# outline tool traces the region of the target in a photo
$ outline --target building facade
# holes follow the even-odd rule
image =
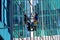
[[[24,21],[24,14],[26,14],[29,18],[31,15],[31,13],[30,8],[31,10],[30,5],[31,5],[29,0],[5,0],[4,2],[3,0],[2,9],[2,23],[5,23],[8,27],[8,32],[9,32],[11,36],[11,40],[14,38],[21,38],[30,37],[30,33],[27,29],[27,26],[25,26]],[[56,0],[58,1],[54,0],[50,1],[52,0],[33,0],[33,5],[32,3],[33,9],[33,13],[37,13],[38,15],[38,24],[36,29],[38,30],[34,31],[34,37],[39,36],[39,37],[44,36],[58,35],[60,35],[60,30],[59,32],[60,28],[59,30],[60,26],[60,4],[59,6],[60,0]],[[4,3],[5,1],[5,5]],[[4,4],[4,5],[3,6],[3,4]]]

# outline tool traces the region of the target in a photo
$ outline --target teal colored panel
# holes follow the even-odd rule
[[[0,24],[0,28],[4,28],[4,25],[1,21]]]
[[[60,35],[60,28],[58,28],[57,31],[58,35]]]
[[[55,9],[59,9],[60,7],[60,0],[50,0],[51,5],[51,9],[54,10]]]
[[[13,34],[14,38],[19,38],[23,37],[23,31],[21,30],[17,30],[13,31]]]
[[[0,29],[0,34],[4,39],[5,40],[10,40],[10,35],[8,31],[8,29]]]
[[[47,36],[57,35],[57,29],[53,29],[52,31],[50,30],[45,30],[44,32],[46,37]]]

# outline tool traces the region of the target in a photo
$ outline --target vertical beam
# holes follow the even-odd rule
[[[43,19],[43,5],[42,0],[41,1],[41,7],[42,19],[42,28],[41,35],[44,35],[44,30]]]
[[[10,28],[11,34],[10,32],[11,36],[11,40],[13,40],[13,27],[14,29],[13,24],[14,26],[13,21],[13,13],[14,13],[13,9],[14,11],[13,6],[14,8],[13,0],[10,0],[10,2],[9,6],[10,4],[9,9],[9,14],[10,24]]]
[[[34,6],[30,5],[31,9],[31,13],[33,16],[33,7]],[[33,40],[33,31],[31,31],[31,39],[29,40]],[[33,4],[33,0],[30,0],[30,3]],[[32,30],[32,29],[31,28],[31,30]]]
[[[2,0],[1,3],[1,8],[2,6],[1,12],[2,10],[1,14],[2,12],[1,16],[2,14],[2,22],[6,24],[7,25],[6,13],[7,1],[8,0]]]
[[[5,24],[7,25],[6,13],[8,13],[6,11],[8,10],[5,9]],[[7,9],[7,0],[5,0],[5,6]]]
[[[2,12],[1,8],[2,10],[2,5],[1,4],[2,0],[0,0],[0,7],[1,5],[0,10],[0,21],[2,20],[1,17],[1,13],[2,15],[1,10]]]
[[[5,0],[2,0],[2,23],[5,23],[5,8],[4,10],[5,6]]]
[[[31,5],[30,4],[31,10],[32,16],[33,14],[33,6]],[[33,4],[33,0],[30,0],[30,3]]]
[[[2,23],[3,21],[3,0],[1,0],[1,4],[2,10],[1,8],[2,13],[1,11],[2,15],[1,13],[2,17]]]
[[[33,35],[33,31],[31,31],[31,40],[34,40]]]

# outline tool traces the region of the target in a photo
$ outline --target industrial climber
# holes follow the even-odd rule
[[[38,14],[36,13],[34,17],[34,25],[37,25],[38,23]]]
[[[34,27],[33,27],[35,31],[38,23],[38,14],[36,13],[34,17],[34,21],[33,25],[34,23]]]
[[[24,22],[26,25],[29,32],[30,30],[30,20],[26,14],[24,14]]]
[[[31,15],[31,28],[33,28],[33,30],[36,30],[36,27],[38,23],[38,14],[36,13],[33,15]]]
[[[24,14],[24,23],[27,24],[27,22],[28,18],[26,14]]]
[[[29,27],[27,27],[30,32],[31,28],[33,29],[31,30],[35,30],[38,23],[38,14],[32,15],[31,14],[31,18],[32,19],[28,18],[26,14],[24,16],[24,20],[25,24]],[[31,23],[30,21],[31,20]]]
[[[31,27],[35,26],[34,25],[34,15],[31,15]]]
[[[30,30],[30,22],[28,21],[27,23],[28,27],[27,28],[29,32]]]

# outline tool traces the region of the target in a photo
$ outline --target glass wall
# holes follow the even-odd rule
[[[58,32],[60,26],[60,22],[59,21],[60,20],[60,8],[59,7],[60,7],[60,5],[59,5],[59,0],[56,1],[56,0],[50,1],[50,0],[33,0],[33,4],[32,5],[33,6],[33,13],[38,13],[38,15],[39,17],[38,17],[39,19],[38,20],[37,30],[36,31],[34,31],[34,36],[45,36],[45,35],[48,36],[48,35],[57,35],[57,34],[60,34],[60,32]],[[30,37],[30,32],[27,30],[27,26],[24,24],[24,14],[27,14],[28,17],[30,17],[30,14],[31,14],[30,6],[31,5],[30,2],[28,0],[13,0],[12,3],[10,4],[10,6],[11,8],[10,9],[11,9],[10,12],[11,13],[10,17],[13,19],[10,19],[10,21],[12,24],[11,24],[13,26],[13,35],[15,38],[18,38],[19,37],[20,38],[20,37]],[[13,4],[11,5],[11,4]],[[13,10],[11,11],[11,10]],[[12,15],[12,17],[11,16]],[[56,4],[56,5],[55,4]],[[58,5],[58,6],[57,5]],[[12,13],[11,12],[12,12]],[[12,22],[11,22],[12,21]]]

